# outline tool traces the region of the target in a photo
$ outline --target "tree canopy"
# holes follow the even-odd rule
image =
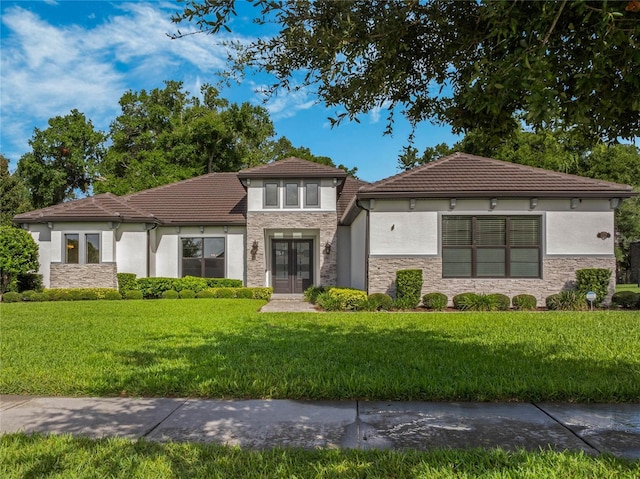
[[[38,258],[39,256],[37,244],[28,232],[16,227],[0,225],[0,293],[4,293],[12,282],[21,274],[25,274],[33,271],[37,271],[39,266]]]
[[[482,130],[495,142],[516,130],[520,120],[535,128],[572,128],[586,138],[608,141],[635,137],[640,129],[640,12],[628,1],[531,1],[361,0],[337,1],[285,0],[249,0],[254,9],[253,22],[266,28],[252,42],[237,42],[233,65],[237,72],[254,67],[276,77],[271,90],[313,87],[324,104],[345,108],[335,121],[346,117],[352,119],[375,108],[387,108],[389,129],[398,108],[413,126],[426,119],[451,125],[455,133]],[[173,22],[195,24],[200,31],[216,34],[222,29],[230,30],[237,12],[235,0],[186,0],[183,11],[173,16]],[[185,35],[178,29],[173,38]]]
[[[29,200],[29,192],[23,180],[16,174],[11,174],[8,167],[9,161],[4,155],[0,154],[0,225],[11,225],[13,216],[20,213],[31,210],[31,204]]]

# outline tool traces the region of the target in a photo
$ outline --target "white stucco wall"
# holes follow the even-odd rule
[[[436,255],[438,251],[438,213],[426,211],[394,212],[388,212],[370,211],[370,255]]]
[[[342,287],[351,287],[351,275],[350,271],[351,263],[351,241],[350,236],[351,230],[351,226],[338,226],[336,234],[337,234],[337,286]]]
[[[365,211],[361,211],[351,225],[350,240],[350,273],[351,277],[350,284],[351,288],[366,289],[366,233],[367,215]]]
[[[333,180],[324,178],[308,180],[311,182],[320,182],[320,207],[304,207],[304,180],[298,179],[291,179],[299,183],[299,193],[300,205],[298,208],[284,207],[284,180],[265,180],[269,182],[274,181],[278,181],[280,185],[279,191],[279,205],[277,208],[273,207],[265,208],[263,204],[264,196],[264,180],[252,179],[250,184],[247,188],[247,205],[248,211],[328,211],[336,211],[336,188],[333,184]]]
[[[551,211],[546,213],[546,255],[612,255],[614,251],[614,211],[596,212],[574,211],[570,212]],[[596,236],[602,232],[609,233],[611,237],[602,239]]]
[[[119,273],[133,273],[140,277],[147,277],[147,233],[144,228],[144,224],[121,224],[116,231],[116,260]]]
[[[245,264],[245,253],[246,249],[245,244],[245,235],[244,231],[238,231],[234,233],[229,232],[227,235],[226,246],[226,274],[227,278],[238,279],[242,280],[244,285],[246,283],[244,262]]]
[[[51,232],[47,225],[41,224],[33,224],[29,226],[29,232],[32,237],[38,246],[39,260],[39,267],[37,273],[42,275],[44,287],[49,287],[50,283],[51,242]]]

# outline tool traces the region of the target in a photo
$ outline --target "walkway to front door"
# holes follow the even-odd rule
[[[272,239],[272,284],[274,289],[274,293],[301,293],[313,284],[313,240],[309,239]]]

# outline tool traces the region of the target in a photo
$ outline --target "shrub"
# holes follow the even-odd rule
[[[69,289],[67,291],[69,295],[69,299],[72,301],[78,301],[83,299],[83,294],[81,289]]]
[[[127,300],[139,300],[143,299],[143,295],[142,291],[138,290],[130,290],[125,293],[124,298]]]
[[[582,295],[575,290],[567,290],[550,296],[546,298],[546,307],[550,310],[570,311],[585,310],[587,307],[586,300],[583,295]]]
[[[405,270],[398,270],[396,273],[396,290],[397,288],[396,298],[400,300],[404,304],[410,306],[408,309],[416,308],[420,302],[423,281],[422,276],[422,270],[418,269],[409,269]]]
[[[23,301],[22,300],[22,294],[21,294],[17,292],[6,292],[2,297],[2,301],[6,303],[10,303]]]
[[[0,293],[6,292],[12,283],[16,282],[20,274],[30,273],[37,270],[39,266],[38,258],[39,252],[39,248],[32,236],[25,230],[11,226],[0,225]]]
[[[495,310],[506,311],[510,309],[511,303],[510,298],[506,295],[498,293],[494,293],[488,295],[490,302],[495,306]]]
[[[203,290],[208,288],[207,278],[188,276],[182,278],[178,278],[173,281],[173,289],[179,292],[183,290],[191,290],[195,293]]]
[[[205,290],[203,290],[196,293],[196,298],[214,298],[215,296],[213,292],[211,290],[207,289]]]
[[[640,293],[636,293],[632,291],[621,291],[615,293],[612,297],[612,305],[623,308],[628,309],[633,309],[640,308]]]
[[[118,289],[120,294],[124,296],[127,291],[134,290],[138,289],[138,284],[136,278],[136,274],[130,273],[117,273],[117,277]]]
[[[31,296],[30,301],[35,302],[42,302],[47,301],[45,294],[41,292],[36,292],[32,295]]]
[[[599,304],[604,301],[609,291],[609,285],[612,272],[608,269],[598,268],[576,270],[577,290],[578,294],[585,298],[586,293],[590,291],[596,293],[596,297],[595,304]]]
[[[463,309],[470,311],[493,311],[497,309],[496,300],[489,295],[481,293],[472,293],[463,299]]]
[[[253,299],[265,300],[268,301],[270,300],[273,293],[273,288],[267,287],[254,287],[256,288],[251,288],[253,293]]]
[[[317,297],[321,294],[327,290],[322,286],[311,286],[305,290],[303,294],[306,301],[312,304],[317,304]]]
[[[230,288],[214,288],[213,290],[216,298],[235,298],[236,296],[234,289]]]
[[[415,303],[416,302],[411,299],[407,298],[394,298],[392,308],[396,310],[411,310],[416,308]]]
[[[512,302],[514,309],[521,311],[535,310],[537,306],[537,301],[535,296],[527,294],[521,294],[513,297]]]
[[[339,306],[339,310],[346,311],[351,311],[361,309],[363,308],[367,300],[367,295],[365,291],[349,288],[332,288],[326,292],[332,299],[338,302]]]
[[[86,289],[84,289],[80,291],[81,299],[84,300],[97,300],[98,298],[98,294],[94,291]]]
[[[251,288],[243,288],[245,287],[236,289],[235,294],[236,292],[236,298],[245,299],[253,299],[253,292]]]
[[[341,304],[339,299],[332,297],[328,291],[326,291],[319,294],[316,298],[316,304],[326,311],[341,311]]]
[[[36,293],[35,291],[31,290],[27,290],[22,292],[22,297],[24,301],[31,301],[32,296]]]
[[[424,307],[431,310],[436,310],[440,311],[445,309],[448,304],[448,298],[445,294],[437,292],[433,292],[424,295],[422,299]]]
[[[463,310],[467,309],[466,305],[469,300],[468,298],[476,293],[466,292],[454,296],[452,299],[453,304],[455,309],[462,310]]]
[[[164,291],[161,296],[163,300],[164,299],[178,299],[179,297],[179,295],[177,291],[173,290],[166,290],[168,291]]]
[[[234,288],[243,287],[243,281],[238,279],[222,278],[206,278],[208,288]]]
[[[173,289],[174,278],[155,277],[157,278],[140,278],[137,280],[138,288],[142,292],[145,299],[153,299],[162,297],[162,293]]]
[[[385,311],[389,311],[393,306],[393,300],[388,294],[382,293],[373,293],[368,296],[368,300],[367,309],[373,311],[381,310]]]
[[[55,297],[60,301],[70,301],[72,300],[70,294],[66,291],[56,291],[55,293]]]
[[[106,293],[105,294],[104,299],[107,300],[121,300],[122,298],[122,296],[118,291],[114,290]]]
[[[18,292],[29,290],[33,290],[37,292],[43,292],[43,277],[41,274],[31,273],[22,273],[17,275],[17,284],[16,284]]]
[[[47,301],[59,301],[60,299],[58,292],[58,290],[54,289],[47,289],[43,291],[47,299]]]
[[[192,299],[196,297],[196,292],[192,290],[188,289],[184,289],[178,292],[179,298],[184,299]]]

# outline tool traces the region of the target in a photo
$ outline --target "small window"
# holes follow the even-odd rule
[[[90,264],[95,264],[100,263],[100,234],[85,234],[85,253],[86,257],[85,259],[85,263]]]
[[[265,185],[265,197],[264,201],[265,203],[265,207],[278,207],[279,203],[279,198],[278,192],[279,190],[277,182],[266,182]]]
[[[79,253],[79,234],[65,234],[65,263],[70,264],[78,264],[80,256]]]
[[[297,182],[289,182],[285,184],[285,207],[295,207],[299,206],[299,186]]]
[[[305,183],[305,206],[310,207],[319,207],[320,205],[319,191],[320,191],[318,183]]]

